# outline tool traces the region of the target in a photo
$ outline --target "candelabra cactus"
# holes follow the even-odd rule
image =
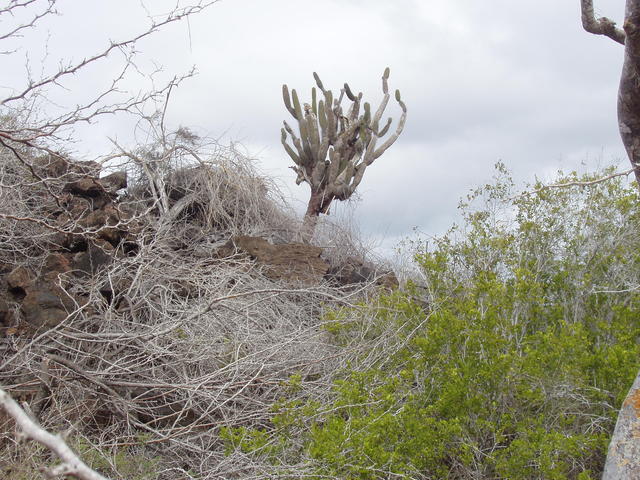
[[[312,87],[311,104],[302,104],[295,89],[290,94],[287,85],[283,85],[283,97],[286,108],[298,123],[299,137],[285,120],[281,133],[282,144],[295,165],[291,167],[297,174],[296,184],[309,183],[311,193],[302,229],[303,240],[308,243],[313,236],[320,213],[327,213],[333,199],[346,200],[353,194],[360,183],[367,168],[395,142],[403,130],[406,118],[407,110],[397,89],[394,97],[403,111],[396,128],[376,149],[377,142],[388,133],[392,123],[392,117],[380,128],[380,123],[390,98],[388,86],[389,68],[386,68],[382,77],[383,98],[376,111],[372,113],[369,103],[362,104],[362,92],[355,96],[346,82],[338,97],[334,98],[333,92],[325,89],[317,73],[313,75],[322,98],[318,99],[316,88]],[[341,106],[345,96],[352,103],[345,112]],[[292,146],[288,143],[289,136]]]

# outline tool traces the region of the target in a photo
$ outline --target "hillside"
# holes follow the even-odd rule
[[[51,156],[5,155],[2,162],[3,206],[0,279],[1,383],[47,431],[66,431],[68,442],[92,468],[113,479],[321,478],[597,478],[602,468],[615,417],[638,367],[638,207],[637,194],[618,178],[586,188],[541,189],[533,194],[517,194],[501,166],[495,183],[478,189],[463,208],[465,223],[431,245],[414,244],[417,276],[399,291],[393,274],[365,260],[354,239],[325,224],[322,247],[295,242],[299,227],[266,177],[260,176],[234,149],[218,147],[216,155],[196,165],[176,156],[101,165]],[[14,443],[12,419],[2,419],[2,477],[30,480],[47,460],[38,446]]]
[[[1,232],[0,319],[2,326],[0,382],[15,399],[26,402],[41,425],[56,432],[72,428],[72,446],[102,465],[114,451],[117,460],[106,470],[123,478],[157,478],[187,478],[187,470],[214,478],[249,478],[267,467],[240,453],[228,455],[228,443],[220,435],[224,428],[268,426],[273,406],[282,396],[282,386],[293,374],[318,382],[320,390],[331,383],[337,368],[353,353],[337,351],[328,338],[323,311],[350,304],[398,284],[392,274],[379,272],[362,258],[345,233],[323,248],[296,243],[297,226],[267,179],[256,174],[251,165],[235,151],[220,147],[218,155],[199,165],[151,162],[141,166],[131,162],[110,173],[95,163],[74,162],[61,157],[23,157],[23,164],[6,152],[0,165],[3,188]],[[12,422],[5,416],[2,425],[2,478],[33,478],[41,461],[36,450],[25,452],[12,442]],[[163,171],[161,177],[150,175],[150,168]]]

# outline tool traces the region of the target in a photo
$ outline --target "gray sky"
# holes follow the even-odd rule
[[[312,72],[318,71],[326,87],[336,90],[346,81],[375,105],[381,97],[380,76],[386,65],[391,68],[390,88],[399,88],[408,108],[407,126],[398,141],[368,169],[360,188],[359,201],[352,205],[363,233],[380,241],[387,250],[417,227],[428,235],[442,233],[455,219],[458,200],[471,188],[491,179],[495,162],[501,159],[521,182],[548,177],[558,169],[593,168],[619,158],[622,169],[627,167],[615,119],[616,91],[624,48],[608,39],[587,34],[580,25],[579,0],[393,0],[222,0],[204,13],[170,28],[139,44],[141,69],[162,65],[167,75],[183,72],[195,64],[199,73],[175,92],[169,112],[172,123],[194,127],[198,132],[241,142],[259,162],[262,171],[278,177],[293,197],[294,206],[302,211],[308,188],[295,186],[289,160],[278,141],[282,119],[289,119],[280,95],[283,82],[307,95],[313,83]],[[49,56],[44,68],[62,58],[80,58],[105,45],[108,39],[121,39],[146,22],[141,2],[130,0],[60,0],[61,15],[48,22]],[[120,121],[106,121],[98,128],[83,130],[85,142],[79,148],[99,153],[107,147],[106,136],[130,137],[130,125]],[[68,86],[70,95],[80,94],[114,75],[116,62],[107,62]],[[20,46],[31,55],[32,67],[39,66],[45,37],[36,33],[26,37]],[[597,13],[621,21],[624,9],[624,0],[595,0]],[[174,2],[150,0],[145,3],[155,14]],[[15,63],[11,70],[14,83],[24,76],[24,68]]]

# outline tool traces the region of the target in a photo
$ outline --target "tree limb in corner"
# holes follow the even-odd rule
[[[14,420],[21,434],[28,439],[35,441],[44,446],[57,455],[63,463],[47,469],[43,472],[47,477],[53,479],[68,475],[83,480],[108,480],[107,478],[94,471],[83,462],[64,441],[61,436],[52,434],[41,427],[16,403],[7,392],[0,388],[0,407],[4,409]]]

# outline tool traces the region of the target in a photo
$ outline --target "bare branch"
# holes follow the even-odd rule
[[[207,2],[201,2],[197,5],[186,7],[172,12],[163,19],[159,21],[154,21],[148,29],[128,39],[117,42],[112,42],[104,50],[77,63],[68,65],[52,75],[44,77],[37,81],[31,83],[20,92],[14,95],[5,98],[0,101],[0,105],[5,105],[11,102],[24,98],[31,92],[47,85],[51,85],[59,83],[62,78],[73,75],[89,65],[107,57],[114,51],[122,51],[135,44],[142,39],[156,32],[161,28],[171,23],[182,20],[189,16],[199,12],[218,1],[219,0],[212,0]]]
[[[593,34],[606,36],[623,45],[625,44],[626,35],[623,29],[617,28],[615,22],[605,17],[602,17],[597,19],[594,12],[593,0],[581,0],[581,15],[583,28],[588,32]]]
[[[54,478],[69,475],[76,477],[82,480],[109,480],[90,468],[70,449],[61,436],[51,434],[37,424],[13,399],[4,389],[0,388],[0,405],[14,420],[24,436],[29,439],[37,442],[49,449],[54,453],[62,460],[61,464],[46,470],[47,477]]]
[[[564,188],[574,186],[588,186],[598,184],[617,177],[623,176],[627,176],[635,172],[635,168],[621,172],[617,172],[594,180],[588,181],[574,181],[558,184],[546,185],[538,189],[521,193],[515,197],[512,197],[512,199],[533,195],[549,189]]]
[[[32,28],[44,17],[55,13],[55,0],[49,0],[46,8],[40,12],[36,13],[29,22],[18,25],[13,29],[3,34],[0,34],[0,41],[13,37],[17,37],[21,31],[30,28]],[[19,7],[27,7],[36,0],[31,0],[23,3],[14,3],[4,9],[0,9],[0,15],[4,13],[13,13]]]

